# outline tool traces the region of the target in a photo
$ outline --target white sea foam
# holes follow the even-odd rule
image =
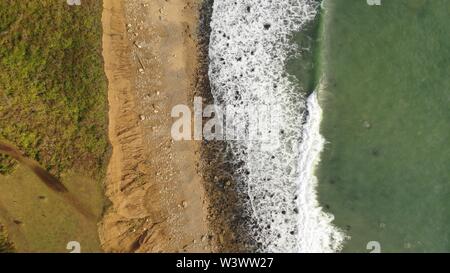
[[[239,117],[239,112],[246,113],[248,108],[253,105],[265,105],[279,110],[267,126],[275,129],[279,140],[276,144],[253,140],[244,141],[246,132],[242,131],[238,141],[228,141],[227,145],[233,156],[233,160],[245,163],[237,172],[238,190],[248,196],[247,207],[252,220],[248,227],[262,252],[326,252],[339,250],[343,237],[331,224],[332,217],[322,212],[318,203],[315,189],[318,180],[314,177],[314,167],[318,160],[323,142],[319,132],[321,112],[314,94],[306,105],[298,87],[285,72],[286,61],[293,48],[289,43],[292,33],[299,30],[316,17],[318,2],[314,0],[215,0],[213,8],[210,47],[210,77],[212,93],[216,104],[220,107],[232,106]],[[244,122],[242,118],[227,121],[236,124]]]
[[[318,183],[317,177],[315,175],[315,169],[320,160],[320,155],[323,149],[325,141],[323,137],[320,133],[320,126],[322,118],[322,110],[318,101],[318,94],[315,92],[308,97],[307,102],[308,115],[302,130],[303,134],[302,140],[299,151],[299,174],[296,182],[298,189],[298,195],[297,204],[299,209],[298,226],[299,226],[298,243],[297,249],[301,252],[333,252],[341,249],[345,236],[342,232],[332,225],[333,216],[324,212],[319,204],[316,190]]]

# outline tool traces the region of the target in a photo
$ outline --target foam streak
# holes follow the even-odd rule
[[[312,115],[307,116],[305,100],[299,91],[299,85],[292,81],[285,71],[287,59],[295,48],[289,42],[293,33],[300,30],[317,15],[318,2],[314,0],[241,0],[237,1],[215,0],[213,8],[210,47],[210,69],[209,74],[212,92],[216,104],[222,108],[233,106],[236,112],[244,112],[252,105],[265,105],[272,109],[278,109],[267,128],[274,124],[278,140],[275,144],[254,140],[242,141],[246,136],[238,137],[241,141],[228,141],[227,144],[234,161],[245,163],[237,171],[238,190],[248,197],[248,213],[254,218],[247,224],[261,252],[336,251],[340,242],[336,231],[329,225],[330,217],[320,212],[316,199],[315,188],[317,182],[313,175],[313,169],[320,153],[319,144],[323,141],[318,132],[318,126],[315,114],[318,105],[309,103]],[[240,123],[242,119],[236,119],[231,122]],[[306,131],[302,133],[303,125]]]

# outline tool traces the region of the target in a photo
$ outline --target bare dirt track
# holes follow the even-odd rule
[[[199,154],[199,144],[192,141],[182,142],[172,142],[170,131],[173,121],[170,115],[172,107],[178,104],[192,105],[197,76],[198,56],[197,36],[199,0],[104,0],[103,29],[104,27],[103,50],[105,69],[109,83],[109,137],[113,149],[107,174],[106,193],[111,202],[99,229],[102,245],[105,251],[118,252],[200,252],[215,251],[211,244],[211,234],[208,228],[204,185],[198,170]]]

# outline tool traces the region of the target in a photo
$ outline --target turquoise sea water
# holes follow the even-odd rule
[[[319,179],[319,196],[321,204],[335,216],[335,224],[346,231],[351,238],[345,245],[344,252],[368,252],[366,246],[369,241],[380,242],[382,252],[409,252],[450,251],[450,15],[450,0],[381,0],[381,6],[369,6],[365,0],[332,0],[326,2],[326,12],[323,16],[323,29],[321,62],[327,81],[327,87],[320,94],[324,117],[321,130],[328,143],[325,147],[317,174]]]

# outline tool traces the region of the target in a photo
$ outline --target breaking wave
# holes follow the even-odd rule
[[[210,67],[209,74],[212,92],[216,105],[222,108],[233,107],[238,117],[240,112],[246,113],[248,108],[255,105],[264,105],[277,110],[265,126],[275,132],[277,142],[268,142],[245,138],[246,130],[238,131],[238,140],[227,142],[227,147],[232,155],[233,161],[242,163],[236,171],[237,176],[238,190],[247,197],[245,203],[252,220],[248,224],[248,228],[260,252],[330,252],[339,250],[344,237],[331,223],[333,217],[323,212],[318,203],[316,189],[317,180],[314,174],[314,168],[319,159],[324,140],[319,132],[321,110],[315,93],[306,100],[301,94],[299,87],[285,71],[286,61],[295,48],[290,41],[293,33],[301,30],[305,25],[316,17],[319,3],[314,0],[259,0],[219,1],[215,0],[213,8],[209,54],[210,58]],[[249,128],[244,118],[227,119],[227,126],[231,123],[240,128]]]

